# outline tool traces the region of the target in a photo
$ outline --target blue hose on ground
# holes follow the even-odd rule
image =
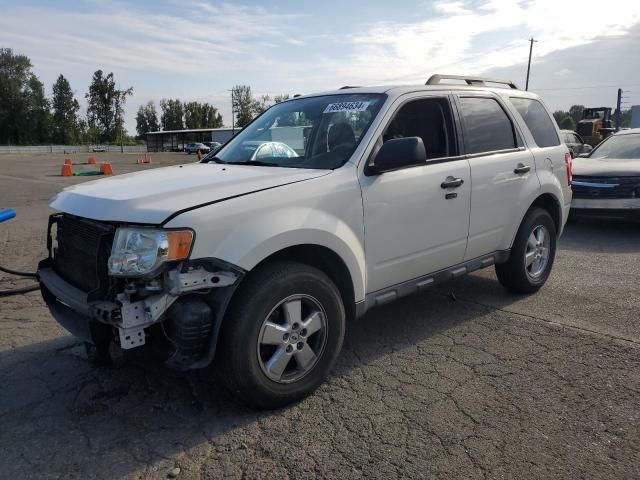
[[[39,289],[39,285],[30,285],[30,286],[18,288],[10,290],[0,290],[0,297],[21,294]],[[36,273],[18,271],[0,266],[0,271],[9,274],[18,276],[36,278]],[[11,209],[0,209],[0,223],[11,219],[16,216],[15,211]]]
[[[16,215],[15,211],[11,209],[1,209],[0,207],[0,223],[1,223],[15,217]]]

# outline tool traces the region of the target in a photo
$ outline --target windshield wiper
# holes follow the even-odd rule
[[[249,161],[228,162],[224,162],[231,165],[240,165],[261,166],[266,166],[270,167],[275,166],[275,167],[280,166],[278,163],[262,162],[264,161],[256,160],[247,160]]]

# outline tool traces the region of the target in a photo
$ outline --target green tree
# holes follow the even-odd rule
[[[273,100],[274,100],[274,103],[277,104],[290,99],[290,98],[289,94],[282,94],[280,95],[276,95]]]
[[[216,108],[206,103],[192,102],[183,103],[185,124],[187,129],[208,128],[220,128],[223,124],[222,117]]]
[[[560,110],[553,112],[554,119],[555,119],[557,124],[559,125],[569,116],[568,112]]]
[[[235,125],[241,128],[248,124],[254,118],[254,100],[252,96],[251,87],[247,85],[235,85],[232,90],[232,103],[235,120]]]
[[[0,143],[26,144],[31,143],[35,144],[48,142],[50,137],[50,115],[49,104],[44,92],[44,86],[31,71],[32,65],[27,56],[14,54],[12,49],[2,48],[0,52]]]
[[[629,128],[631,125],[632,116],[632,112],[630,108],[626,110],[622,110],[621,112],[620,119],[620,128]],[[614,127],[615,125],[617,109],[615,109],[613,114],[612,115],[612,120],[614,123]]]
[[[157,111],[153,102],[149,101],[146,105],[141,105],[138,110],[136,117],[136,130],[138,134],[138,138],[143,138],[147,132],[158,131],[160,128]]]
[[[94,74],[86,97],[88,105],[87,110],[87,117],[90,131],[95,132],[96,136],[93,140],[97,142],[112,142],[122,138],[123,133],[124,115],[124,106],[127,96],[133,95],[133,87],[123,90],[118,89],[112,72],[106,74],[101,70],[97,70]]]
[[[163,130],[179,130],[184,129],[184,108],[182,102],[177,99],[163,99],[160,101],[161,115],[161,124]]]
[[[271,98],[267,95],[263,95],[259,98],[254,98],[250,86],[246,85],[236,85],[232,90],[232,103],[235,120],[235,124],[241,128],[248,124],[256,116],[264,112],[271,104]],[[288,98],[288,95],[278,95],[276,104]]]
[[[573,120],[574,124],[578,125],[578,123],[582,118],[583,111],[585,107],[582,105],[572,105],[569,110],[568,114],[570,115]]]
[[[252,109],[253,117],[259,115],[265,111],[270,107],[271,98],[267,95],[263,95],[258,99],[254,99],[252,105]]]
[[[576,125],[570,115],[567,115],[559,124],[559,128],[565,130],[575,130]]]
[[[44,85],[35,75],[31,75],[27,83],[27,114],[26,119],[28,124],[26,143],[35,144],[49,143],[51,139],[51,115],[49,102],[45,95]]]
[[[52,111],[53,109],[52,124],[52,142],[59,144],[71,144],[80,141],[78,112],[80,107],[78,102],[75,97],[68,81],[61,73],[53,86]]]

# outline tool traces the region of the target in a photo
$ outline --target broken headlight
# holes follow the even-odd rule
[[[153,272],[164,262],[180,260],[187,258],[190,252],[194,233],[190,230],[165,230],[142,228],[127,228],[118,228],[114,240],[111,255],[108,262],[109,274],[113,276],[141,276]]]

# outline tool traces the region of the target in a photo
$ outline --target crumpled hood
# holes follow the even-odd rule
[[[579,157],[572,160],[572,171],[573,175],[582,176],[605,177],[633,177],[640,176],[640,159],[636,160],[623,160],[606,158],[602,159],[582,158]]]
[[[182,210],[262,190],[311,179],[331,173],[326,170],[317,170],[271,167],[228,165],[205,163],[186,164],[115,176],[68,187],[54,197],[50,205],[54,209],[75,215],[97,220],[152,224],[161,224],[171,215]]]

